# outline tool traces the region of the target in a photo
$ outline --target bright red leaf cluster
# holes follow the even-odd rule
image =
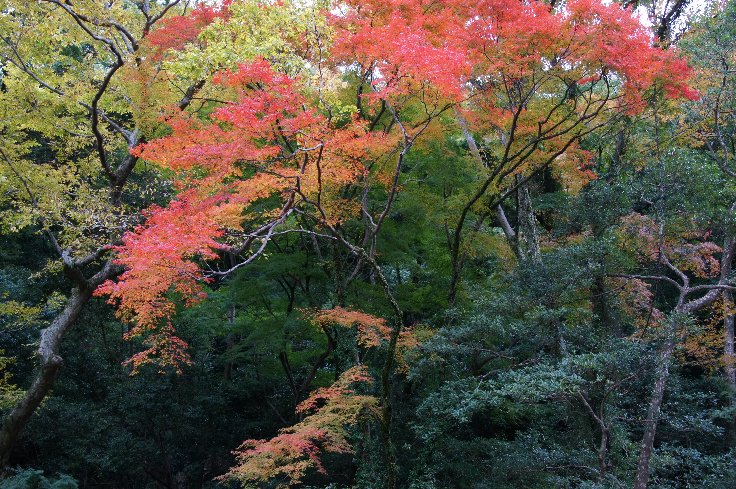
[[[116,248],[118,263],[127,268],[117,282],[108,281],[98,289],[97,295],[108,295],[112,303],[117,303],[120,318],[136,323],[129,336],[156,331],[176,310],[169,293],[176,292],[189,303],[203,297],[203,284],[206,280],[198,261],[218,258],[217,251],[229,248],[218,240],[229,230],[243,230],[246,208],[255,201],[279,193],[285,206],[274,210],[276,218],[285,216],[298,193],[302,199],[319,198],[326,190],[354,182],[366,172],[364,164],[391,144],[390,138],[368,132],[366,123],[356,119],[339,128],[333,127],[328,119],[312,108],[302,93],[299,80],[274,71],[268,62],[262,59],[238,66],[238,70],[219,73],[213,81],[233,91],[238,100],[213,111],[210,122],[178,112],[167,120],[173,132],[170,136],[139,145],[133,152],[140,157],[175,171],[178,176],[176,184],[181,193],[168,207],[148,209],[146,223],[123,237],[123,245]],[[340,209],[336,209],[335,221],[341,219]],[[169,354],[168,358],[179,358],[181,354]]]
[[[488,85],[513,83],[539,71],[562,67],[572,82],[591,82],[610,72],[616,72],[626,86],[627,102],[631,110],[641,107],[641,92],[656,83],[661,83],[669,96],[697,97],[697,93],[688,87],[689,70],[685,62],[670,51],[662,50],[652,45],[652,37],[631,12],[614,2],[606,4],[598,0],[571,0],[556,9],[541,1],[495,0],[451,0],[436,2],[423,0],[347,0],[339,13],[330,16],[337,31],[334,52],[337,61],[359,64],[381,91],[381,96],[404,95],[431,87],[447,97],[460,100],[467,96],[473,82]]]
[[[164,19],[158,23],[159,27],[146,35],[145,39],[147,44],[153,48],[154,56],[160,58],[166,50],[181,50],[189,43],[195,41],[203,29],[219,18],[228,19],[228,9],[234,0],[224,0],[219,8],[201,3],[187,15],[174,16]]]
[[[374,89],[367,100],[383,99],[395,115],[411,104],[423,106],[429,120],[455,104],[476,127],[492,134],[504,133],[513,137],[510,157],[533,167],[538,152],[538,164],[565,152],[575,152],[570,143],[595,114],[641,108],[643,91],[659,83],[670,96],[695,97],[686,84],[690,71],[676,55],[653,46],[651,37],[628,9],[596,0],[571,0],[554,9],[542,1],[495,0],[348,0],[328,14],[333,36],[330,59],[304,60],[333,68],[334,74],[359,65],[361,78]],[[219,249],[234,249],[224,241],[230,231],[244,234],[271,229],[263,221],[282,222],[298,205],[320,207],[319,220],[332,225],[357,214],[361,207],[343,197],[339,189],[363,181],[371,164],[394,150],[402,135],[393,123],[387,131],[375,131],[375,124],[356,115],[346,123],[333,121],[308,81],[278,72],[265,59],[258,59],[214,76],[228,100],[206,120],[177,112],[167,120],[173,134],[137,147],[135,155],[175,171],[180,194],[169,207],[149,209],[146,223],[124,237],[117,259],[127,269],[118,282],[105,282],[98,292],[118,303],[120,316],[135,323],[131,336],[145,333],[153,339],[171,335],[166,322],[173,312],[172,291],[190,302],[202,297],[205,279],[199,261],[217,259]],[[179,49],[218,17],[227,22],[227,4],[221,9],[203,6],[184,17],[168,19],[164,27],[149,34],[149,42],[161,49]],[[373,346],[386,337],[386,325],[357,321],[364,346]],[[246,214],[251,203],[278,194],[281,204],[256,216]],[[582,85],[591,85],[585,105],[566,93]],[[184,344],[173,340],[165,350],[167,358],[182,358],[183,352],[172,352]],[[520,162],[505,175],[524,172]],[[158,340],[147,351],[155,353]],[[374,183],[391,180],[373,178]]]

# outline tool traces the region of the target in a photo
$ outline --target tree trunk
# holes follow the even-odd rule
[[[519,251],[519,245],[516,233],[510,223],[501,204],[498,204],[494,209],[498,223],[502,229],[510,247],[511,247],[517,257],[520,258]],[[467,125],[467,121],[462,116],[456,109],[456,117],[468,145],[469,150],[471,154],[481,166],[487,166],[474,138]]]
[[[726,314],[724,318],[724,350],[725,372],[726,378],[731,388],[736,392],[736,365],[734,365],[734,340],[734,315],[728,314],[728,310],[732,309],[734,305],[733,298],[733,292],[724,290],[723,295],[725,302],[724,307]]]
[[[616,321],[612,314],[611,308],[607,297],[610,292],[607,289],[604,276],[596,276],[591,289],[591,301],[594,313],[598,318],[605,331],[613,333],[615,337],[620,338],[624,336],[621,321]]]
[[[607,459],[608,452],[610,448],[610,430],[604,420],[604,404],[605,400],[601,401],[601,405],[599,414],[596,414],[586,395],[579,391],[579,396],[581,399],[588,412],[598,425],[601,432],[601,437],[598,451],[599,471],[598,481],[603,481],[604,480],[609,467]]]
[[[676,326],[673,319],[668,327],[667,336],[659,350],[655,384],[652,391],[647,414],[644,424],[645,427],[637,467],[634,489],[646,489],[649,476],[649,465],[653,449],[657,426],[666,385],[670,372],[670,365],[676,343]]]
[[[725,364],[724,369],[725,377],[731,389],[731,404],[736,403],[736,366],[734,363],[736,359],[734,355],[734,315],[728,313],[733,310],[734,304],[734,297],[731,291],[723,291],[724,305],[724,360]],[[729,423],[729,436],[732,444],[736,444],[736,418]]]
[[[0,432],[0,467],[6,466],[9,460],[10,454],[19,434],[53,386],[54,381],[62,364],[62,359],[59,355],[59,350],[64,333],[75,323],[83,308],[92,296],[93,288],[82,289],[74,288],[65,308],[56,318],[49,327],[43,330],[37,352],[40,360],[40,365],[33,383],[5,419]]]
[[[517,190],[518,216],[518,234],[517,238],[519,249],[519,253],[522,260],[528,259],[537,264],[541,263],[541,255],[537,220],[533,212],[531,198],[527,182],[520,185]],[[516,175],[517,185],[524,178],[520,175]]]
[[[664,341],[660,347],[656,372],[656,379],[649,405],[637,468],[634,489],[646,489],[649,475],[649,465],[653,449],[654,440],[665,388],[670,373],[669,369],[677,341],[678,316],[700,310],[710,305],[722,294],[723,290],[716,286],[712,287],[704,296],[685,302],[686,297],[693,291],[685,274],[670,263],[663,254],[664,261],[672,270],[682,278],[678,303],[668,321]],[[732,268],[732,262],[736,247],[736,243],[731,235],[727,235],[724,240],[723,253],[720,262],[720,286],[728,284]]]

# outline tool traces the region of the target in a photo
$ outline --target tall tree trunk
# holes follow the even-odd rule
[[[736,366],[734,363],[736,359],[734,355],[734,315],[729,313],[733,311],[734,305],[734,297],[731,291],[727,290],[723,292],[724,304],[724,358],[725,364],[724,371],[726,379],[731,389],[731,403],[736,405]],[[729,436],[732,444],[736,444],[736,418],[731,420],[729,428]]]
[[[733,310],[734,304],[733,292],[727,290],[723,292],[725,317],[724,318],[724,347],[725,373],[727,381],[733,390],[736,391],[736,365],[734,365],[734,340],[734,315],[728,313]]]
[[[647,416],[644,422],[644,433],[641,445],[635,480],[634,489],[646,489],[648,484],[650,459],[652,454],[658,421],[667,381],[670,374],[670,366],[676,343],[676,323],[673,318],[669,323],[665,339],[658,353],[658,362],[656,370],[656,378],[649,404]]]
[[[538,227],[538,223],[534,214],[528,184],[528,182],[519,185],[517,192],[518,216],[518,235],[517,239],[519,248],[519,253],[522,260],[528,259],[537,264],[541,263],[541,256]],[[520,174],[516,176],[517,184],[521,183],[523,178]]]
[[[63,311],[56,318],[51,325],[42,331],[38,351],[40,364],[33,383],[5,419],[0,430],[0,466],[4,467],[8,463],[11,451],[21,431],[51,389],[62,364],[62,359],[59,355],[60,346],[64,334],[77,320],[84,307],[92,296],[93,288],[88,287],[83,289],[75,288],[72,292]]]
[[[724,291],[721,287],[730,283],[729,278],[731,274],[733,257],[736,250],[736,242],[732,236],[728,235],[724,239],[723,252],[720,262],[720,276],[719,283],[711,288],[706,294],[698,298],[686,301],[686,297],[693,292],[688,277],[668,260],[662,251],[661,259],[675,274],[679,275],[682,281],[678,303],[667,323],[666,336],[659,350],[656,374],[656,379],[650,400],[636,473],[634,489],[646,489],[649,476],[649,466],[656,434],[656,430],[665,389],[670,373],[670,366],[677,341],[677,330],[679,319],[682,315],[691,313],[702,309],[712,304]]]
[[[66,274],[78,284],[72,291],[63,310],[46,329],[41,331],[38,349],[39,367],[33,383],[4,420],[0,432],[0,468],[5,467],[9,460],[11,451],[20,433],[51,389],[63,362],[59,353],[64,334],[74,325],[82,311],[91,298],[94,291],[101,283],[114,277],[123,270],[108,259],[103,268],[87,280],[78,267],[70,265],[65,267]]]
[[[596,276],[591,289],[591,302],[594,313],[598,318],[605,331],[613,333],[618,339],[624,335],[621,322],[614,319],[609,302],[607,297],[609,293],[606,286],[605,280],[603,276]]]

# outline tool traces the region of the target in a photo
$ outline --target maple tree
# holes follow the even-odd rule
[[[85,475],[83,484],[200,486],[213,477],[223,485],[274,486],[342,484],[360,487],[462,487],[484,480],[503,487],[594,484],[647,486],[682,478],[675,463],[702,463],[685,471],[691,479],[721,471],[730,442],[719,438],[732,394],[712,386],[719,367],[733,386],[732,228],[732,50],[727,10],[715,5],[697,29],[683,22],[689,2],[524,1],[509,0],[267,1],[0,1],[0,114],[0,226],[10,237],[0,261],[13,264],[48,242],[32,265],[0,274],[0,321],[13,325],[0,335],[3,406],[9,412],[0,439],[0,456],[6,461],[20,431],[52,388],[64,357],[71,369],[10,462],[28,465],[53,448],[57,453],[36,465]],[[104,462],[93,461],[100,413],[117,417]],[[80,435],[56,420],[81,412]],[[54,437],[69,439],[74,449],[54,447]],[[692,426],[694,413],[715,420]],[[693,52],[692,70],[682,55]]]
[[[348,439],[347,426],[355,424],[363,418],[369,418],[376,415],[378,401],[374,396],[357,393],[353,386],[362,383],[371,383],[373,379],[368,373],[366,367],[356,366],[342,373],[337,381],[329,387],[317,389],[295,409],[306,417],[294,426],[283,429],[279,435],[269,440],[246,440],[237,452],[239,463],[223,478],[249,482],[279,480],[276,487],[290,487],[301,482],[309,468],[326,474],[326,470],[321,461],[322,453],[344,454],[353,452]]]
[[[627,286],[641,289],[634,296],[639,315],[647,319],[638,323],[645,328],[639,334],[644,335],[651,334],[658,345],[655,381],[649,402],[644,432],[641,444],[634,486],[638,489],[646,488],[650,477],[650,463],[665,390],[676,349],[682,342],[692,345],[686,327],[689,315],[710,307],[733,290],[730,278],[735,248],[733,234],[727,226],[723,233],[723,245],[719,246],[710,240],[711,230],[701,231],[691,216],[668,215],[665,181],[668,162],[660,142],[660,132],[664,126],[660,112],[666,112],[666,105],[655,103],[652,108],[655,140],[652,165],[656,172],[657,187],[654,192],[653,215],[645,216],[634,213],[622,218],[622,246],[634,254],[643,267],[656,267],[654,273],[623,275],[630,281]],[[655,307],[649,286],[651,282],[673,287],[676,292],[674,305],[666,315]]]
[[[119,310],[124,317],[135,318],[137,326],[131,333],[155,327],[160,320],[171,315],[174,306],[165,296],[172,286],[187,299],[196,299],[207,276],[189,259],[193,257],[214,258],[218,249],[240,253],[257,239],[268,238],[294,211],[297,197],[317,203],[322,210],[329,206],[329,195],[323,190],[353,182],[365,169],[363,161],[384,145],[384,138],[366,132],[365,124],[356,120],[343,127],[331,129],[329,120],[315,111],[303,111],[307,99],[295,90],[296,79],[275,73],[264,59],[240,66],[238,71],[222,73],[215,81],[240,91],[238,102],[214,111],[212,117],[229,125],[228,130],[212,124],[204,126],[195,117],[169,121],[176,132],[171,136],[141,145],[139,153],[143,158],[164,165],[183,174],[183,180],[179,184],[183,191],[174,203],[162,210],[153,210],[145,225],[123,238],[118,260],[128,268],[117,282],[108,282],[97,290],[121,301]],[[240,248],[219,244],[215,239],[222,236],[226,228],[237,229],[248,205],[277,193],[281,194],[283,202],[275,220],[269,220],[254,231]],[[290,138],[296,146],[292,150],[260,141],[276,141],[282,137],[288,147]],[[342,218],[324,214],[327,223]],[[181,342],[169,343],[176,350]],[[318,161],[309,166],[311,157]],[[266,248],[262,243],[258,252]]]
[[[149,361],[178,365],[187,362],[186,343],[176,337],[170,319],[176,308],[172,291],[190,304],[201,299],[207,282],[226,275],[264,254],[273,234],[288,231],[318,235],[323,232],[356,257],[355,273],[366,265],[381,284],[396,314],[392,327],[358,320],[365,346],[377,343],[379,335],[388,338],[388,352],[381,376],[383,423],[390,441],[390,374],[403,325],[402,312],[376,259],[377,236],[396,199],[405,158],[426,132],[448,130],[445,116],[453,110],[477,164],[477,186],[458,210],[449,240],[452,269],[450,303],[455,300],[462,265],[465,228],[474,213],[481,222],[492,208],[504,222],[502,202],[515,192],[522,193],[528,180],[555,162],[576,168],[585,179],[593,178],[586,169],[587,155],[577,142],[622,115],[642,110],[646,91],[656,86],[670,97],[696,98],[696,93],[688,87],[689,69],[678,55],[653,46],[651,36],[628,9],[591,0],[572,1],[556,7],[540,2],[521,3],[503,0],[476,2],[455,1],[435,3],[402,0],[393,2],[344,2],[320,13],[328,20],[315,23],[316,34],[286,40],[304,61],[296,73],[287,66],[258,56],[214,75],[219,101],[205,118],[173,111],[165,117],[172,134],[137,146],[130,153],[173,172],[178,196],[169,206],[148,209],[145,223],[123,236],[116,261],[127,269],[117,281],[107,281],[96,291],[118,304],[120,317],[135,323],[128,336],[144,336],[150,348],[130,360],[136,368]],[[185,18],[172,19],[151,39],[161,57],[166,50],[177,49],[216,14],[206,9]],[[333,83],[345,72],[357,79],[355,106],[340,105],[340,89]],[[342,230],[343,223],[361,216],[366,226],[357,245]],[[243,258],[225,270],[207,266],[225,253]],[[311,453],[311,444],[291,434],[285,437]],[[383,200],[369,205],[368,195],[382,189]],[[509,241],[519,243],[515,230],[504,226]],[[396,486],[394,470],[389,470],[389,487]],[[479,150],[474,133],[482,137],[484,154]]]
[[[207,80],[188,82],[183,94],[158,79],[173,80],[175,76],[146,69],[147,36],[161,24],[172,24],[171,15],[193,14],[178,0],[163,3],[137,2],[84,2],[80,4],[58,0],[40,0],[36,2],[2,1],[0,7],[2,80],[3,142],[1,152],[5,212],[2,221],[3,228],[17,233],[26,229],[39,230],[55,253],[54,262],[45,273],[63,273],[73,286],[62,293],[68,298],[56,317],[39,333],[37,353],[39,362],[33,381],[4,419],[0,439],[0,464],[6,464],[19,433],[51,389],[62,365],[60,350],[63,339],[88,304],[96,287],[121,272],[109,253],[124,231],[135,223],[142,204],[154,194],[155,176],[135,171],[139,158],[130,151],[149,135],[142,114],[147,110],[156,110],[175,101],[178,110],[186,109]],[[197,37],[198,32],[215,18],[215,10],[206,6],[193,10],[197,20],[177,42],[180,47]],[[148,98],[153,94],[159,99],[153,105]]]
[[[614,114],[641,109],[643,91],[658,82],[669,96],[696,97],[687,85],[688,71],[684,61],[651,45],[651,39],[630,12],[618,6],[580,0],[555,10],[542,2],[523,5],[486,2],[469,4],[451,2],[426,8],[419,2],[345,4],[329,17],[335,30],[331,58],[313,61],[325,70],[358,64],[360,108],[346,121],[333,119],[324,101],[314,99],[325,80],[294,77],[280,73],[263,58],[216,75],[214,82],[237,94],[237,100],[212,111],[211,122],[176,114],[167,120],[174,134],[137,147],[133,154],[177,172],[181,192],[173,206],[150,211],[149,222],[124,238],[119,261],[128,268],[120,282],[107,282],[99,291],[121,301],[121,315],[136,316],[140,327],[147,328],[173,312],[165,297],[171,286],[188,298],[196,297],[207,277],[189,258],[214,259],[216,250],[242,253],[261,240],[255,254],[263,252],[268,237],[293,214],[305,214],[335,233],[337,223],[351,216],[351,206],[345,199],[335,199],[335,189],[352,184],[382,184],[381,176],[368,177],[369,168],[396,148],[400,149],[385,208],[367,229],[362,243],[372,243],[395,196],[403,158],[423,132],[454,104],[480,128],[502,134],[480,176],[481,186],[462,209],[452,238],[453,285],[457,279],[461,237],[470,210],[493,189],[490,208],[494,208],[531,176],[564,155],[572,159],[578,139],[607,123]],[[276,217],[264,223],[246,216],[249,204],[279,193],[282,205],[271,210]],[[245,241],[234,246],[218,241],[228,229],[239,232],[244,223],[255,224]],[[370,131],[387,110],[399,131]],[[413,110],[418,102],[425,113],[403,121],[402,112]],[[393,32],[394,44],[376,42]],[[525,175],[510,185],[504,184],[508,176]],[[365,120],[367,109],[375,114]],[[365,83],[372,91],[363,93]]]
[[[616,4],[580,1],[554,8],[544,3],[488,2],[474,3],[446,2],[424,6],[423,2],[359,3],[337,16],[337,23],[349,33],[336,41],[335,54],[341,60],[360,63],[360,79],[381,90],[371,97],[386,97],[389,104],[410,104],[414,96],[424,108],[426,120],[448,107],[442,103],[460,103],[456,109],[471,152],[481,168],[478,188],[466,201],[452,229],[451,251],[453,268],[449,297],[454,302],[462,265],[463,231],[472,213],[480,208],[480,222],[494,209],[502,223],[508,223],[500,204],[533,176],[561,158],[586,160],[584,152],[575,155],[580,138],[610,122],[617,114],[638,112],[642,107],[644,90],[659,82],[668,95],[692,98],[697,94],[686,85],[689,71],[684,61],[653,46],[651,36],[632,14]],[[488,141],[482,158],[474,138],[473,131]],[[516,232],[507,225],[502,228],[511,242],[517,241]],[[396,41],[388,45],[377,40],[390,37]],[[412,139],[425,127],[419,124],[417,134],[404,134]]]

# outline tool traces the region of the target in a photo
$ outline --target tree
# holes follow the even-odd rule
[[[171,17],[181,6],[178,0],[152,5],[148,2],[92,3],[80,7],[58,0],[42,0],[35,2],[4,1],[0,6],[1,57],[3,68],[2,110],[7,114],[2,126],[4,143],[0,150],[7,200],[2,204],[13,211],[5,215],[4,227],[14,230],[31,227],[44,235],[56,255],[57,266],[73,284],[61,313],[40,333],[37,351],[39,366],[33,383],[6,417],[0,435],[0,463],[6,464],[18,435],[52,387],[63,361],[58,352],[65,334],[72,327],[100,284],[120,273],[108,252],[134,220],[140,204],[153,181],[148,175],[134,173],[139,158],[131,153],[148,134],[142,113],[152,109],[143,105],[146,95],[140,91],[156,86],[156,104],[178,100],[177,109],[184,110],[206,81],[177,80],[191,83],[182,95],[159,80],[143,57],[156,47],[156,40],[148,41],[147,36],[163,23],[163,30],[177,30],[178,38],[166,48],[179,48],[195,39],[200,29],[222,13],[208,6],[197,9],[187,17]],[[183,32],[176,19],[194,19]]]
[[[259,57],[218,73],[213,79],[220,92],[208,118],[174,112],[166,119],[172,134],[134,147],[132,155],[155,163],[176,176],[177,198],[167,206],[148,209],[145,223],[123,236],[116,262],[127,268],[118,281],[107,280],[98,291],[118,304],[120,317],[134,323],[129,336],[143,335],[150,348],[130,360],[135,368],[152,361],[177,366],[187,362],[186,344],[176,336],[171,321],[178,296],[188,304],[202,300],[207,282],[218,280],[267,253],[269,242],[280,233],[302,233],[344,248],[351,257],[349,278],[337,277],[338,306],[342,306],[343,285],[363,273],[382,288],[393,315],[379,380],[380,421],[386,453],[387,487],[397,486],[397,471],[392,429],[392,377],[405,317],[379,259],[376,240],[399,195],[402,174],[411,151],[425,136],[457,131],[447,116],[454,112],[476,161],[476,183],[447,224],[451,267],[450,303],[455,301],[464,255],[464,231],[473,215],[476,232],[491,210],[504,222],[502,202],[516,191],[528,218],[532,216],[524,184],[553,164],[572,161],[584,172],[585,154],[578,142],[624,114],[634,114],[644,106],[644,92],[656,86],[671,97],[696,97],[686,84],[689,74],[685,63],[671,52],[652,47],[650,36],[629,11],[617,6],[582,0],[555,7],[539,2],[452,2],[428,5],[417,1],[350,3],[321,14],[327,21],[314,20],[307,34],[286,38],[281,49],[298,54],[295,64]],[[521,220],[518,232],[503,226],[510,241],[533,231],[533,219]],[[348,233],[356,218],[362,219],[363,234],[356,240]],[[354,104],[348,102],[340,80],[352,81]],[[240,258],[221,269],[214,264],[224,255]],[[469,127],[484,137],[484,157]],[[244,456],[264,453],[252,446]],[[313,445],[296,443],[311,452]]]
[[[732,54],[736,48],[731,22],[734,14],[733,5],[729,4],[722,9],[702,18],[690,36],[685,39],[682,44],[692,56],[694,65],[700,75],[702,98],[691,109],[691,122],[696,129],[698,141],[704,145],[710,158],[716,163],[727,178],[736,176],[732,168],[732,153],[734,132],[732,87],[734,79],[730,64]],[[736,371],[733,366],[734,344],[733,316],[727,313],[724,322],[724,351],[726,376],[732,387],[736,388]],[[724,290],[727,307],[733,302],[732,293]]]
[[[652,454],[657,425],[671,364],[678,338],[685,323],[685,317],[712,304],[719,297],[723,291],[732,289],[729,279],[735,246],[732,236],[726,235],[722,249],[712,243],[671,242],[664,235],[664,223],[653,220],[643,222],[634,216],[633,221],[640,243],[637,249],[644,259],[656,263],[660,263],[667,272],[674,274],[678,278],[674,279],[665,274],[659,275],[628,275],[630,279],[664,281],[677,289],[676,305],[669,314],[658,319],[661,338],[661,345],[658,350],[657,371],[644,425],[644,433],[641,445],[635,481],[635,488],[642,489],[647,487],[649,475],[649,464]],[[684,270],[694,272],[696,276],[705,277],[716,275],[720,278],[716,284],[691,285],[691,279]],[[657,200],[660,207],[659,219],[665,219],[661,212],[665,197],[661,195]],[[711,255],[721,251],[722,255],[719,262]],[[693,298],[693,294],[700,295]]]

